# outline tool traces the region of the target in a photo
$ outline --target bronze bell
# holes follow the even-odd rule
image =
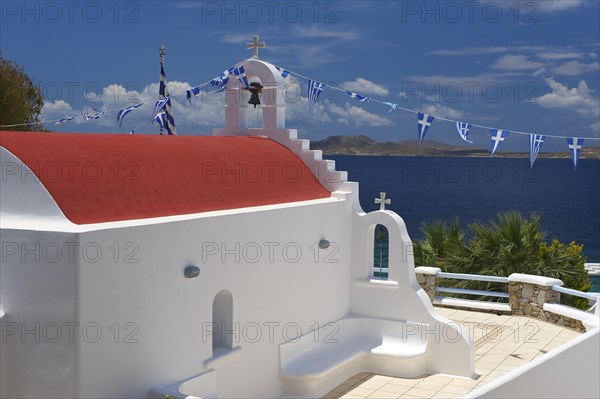
[[[263,87],[260,83],[256,82],[252,82],[245,89],[251,92],[251,96],[248,102],[248,104],[252,104],[256,109],[256,106],[261,104],[260,100],[259,95],[262,91]]]
[[[252,93],[248,102],[248,104],[250,104],[254,105],[254,108],[256,108],[256,106],[261,104],[258,92],[252,92]]]

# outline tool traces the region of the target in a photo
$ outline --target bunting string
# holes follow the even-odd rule
[[[412,113],[418,115],[419,141],[423,141],[433,121],[438,120],[455,124],[462,139],[471,143],[467,136],[473,127],[491,131],[492,141],[491,153],[494,154],[509,133],[531,137],[532,133],[516,130],[505,130],[473,123],[468,123],[438,116],[424,114],[417,110],[401,106],[396,103],[379,100],[329,85],[282,67],[274,66],[284,78],[291,76],[303,79],[312,84],[312,93],[309,86],[309,107],[311,108],[318,99],[320,93],[325,89],[329,89],[343,93],[360,102],[376,103],[388,107],[388,113],[398,110]],[[230,78],[234,74],[241,84],[247,86],[248,82],[244,69],[244,63],[236,68],[229,68],[216,77],[186,91],[186,96],[178,100],[179,103],[187,99],[192,105],[196,104],[197,98],[203,90],[215,95],[225,89]],[[121,126],[124,117],[135,109],[147,104],[154,103],[156,111],[159,99],[144,102],[123,108],[100,111],[93,108],[94,113],[83,113],[79,116],[69,116],[54,120],[4,125],[0,125],[0,128],[5,128],[52,123],[58,126],[65,122],[80,118],[87,120],[99,119],[104,114],[118,111],[117,120]],[[577,137],[558,135],[544,134],[542,139],[551,138],[566,139],[573,158],[574,166],[577,167],[577,158],[580,152],[584,140],[600,140],[600,137]],[[152,117],[134,128],[130,133],[148,123],[154,122],[158,114],[153,112]],[[203,89],[211,86],[211,91]],[[171,97],[165,98],[168,102]]]

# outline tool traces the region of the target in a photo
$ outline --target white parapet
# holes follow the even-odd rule
[[[532,284],[542,286],[550,286],[557,285],[562,286],[564,283],[559,279],[552,278],[534,275],[516,273],[512,273],[508,278],[510,282],[516,282]]]
[[[417,273],[429,275],[436,275],[441,272],[441,269],[436,267],[422,266],[417,266],[419,267],[415,267],[415,272]]]

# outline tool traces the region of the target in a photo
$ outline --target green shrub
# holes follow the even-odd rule
[[[573,243],[566,245],[554,239],[548,244],[547,234],[541,231],[539,216],[534,214],[527,218],[517,211],[508,211],[499,214],[496,219],[488,224],[476,223],[469,226],[472,238],[466,239],[467,235],[460,229],[458,219],[454,219],[449,223],[441,221],[429,221],[422,224],[421,231],[424,237],[414,243],[415,265],[440,267],[445,272],[500,276],[508,276],[513,273],[533,274],[561,279],[565,287],[585,291],[591,289],[591,283],[584,268],[585,258],[581,253],[584,246]],[[505,284],[462,280],[444,280],[444,286],[492,291],[502,291],[506,289]],[[564,303],[584,309],[589,308],[587,300],[566,295],[561,295]]]

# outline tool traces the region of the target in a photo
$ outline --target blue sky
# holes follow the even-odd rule
[[[20,64],[42,87],[47,100],[43,115],[48,120],[79,113],[89,105],[105,110],[157,98],[159,71],[158,47],[163,43],[167,47],[166,70],[172,95],[179,99],[190,86],[205,82],[251,54],[244,46],[256,32],[268,47],[260,52],[263,59],[310,77],[375,98],[439,116],[504,129],[556,135],[599,137],[600,13],[598,1],[563,0],[547,1],[483,1],[465,2],[382,1],[374,2],[231,2],[171,1],[75,2],[0,2],[0,48],[2,56]],[[318,108],[308,114],[305,100],[288,104],[287,126],[299,129],[302,138],[318,139],[331,135],[366,134],[378,140],[417,139],[416,115],[399,111],[387,114],[387,108],[376,103],[364,104],[338,94],[332,96],[325,93]],[[194,108],[183,103],[175,105],[174,112],[179,134],[207,134],[224,123],[221,98],[214,95]],[[52,130],[125,133],[149,117],[151,106],[133,111],[119,129],[115,111],[96,121],[74,120]],[[459,145],[464,144],[451,123],[436,121],[428,133],[428,139]],[[527,151],[527,137],[511,135],[503,149]],[[489,148],[489,131],[474,128],[470,135],[477,146]],[[547,139],[544,150],[565,150],[564,140]],[[145,125],[136,132],[157,134],[156,126]],[[303,95],[307,93],[305,81],[301,81]]]

